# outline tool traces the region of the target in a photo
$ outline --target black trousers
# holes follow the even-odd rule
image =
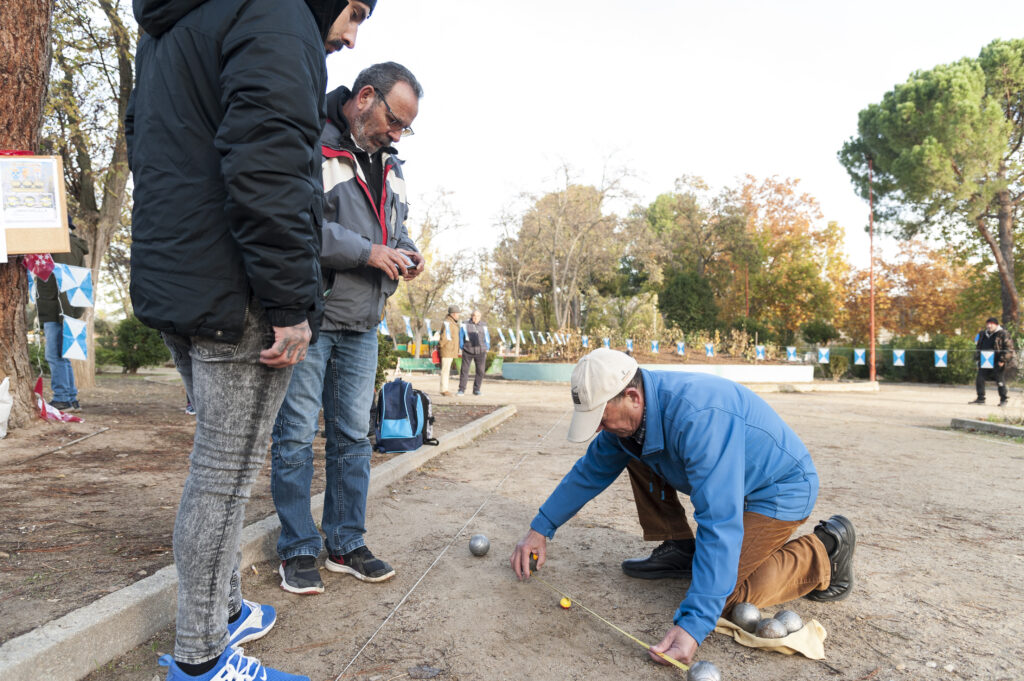
[[[1007,399],[1008,391],[1004,379],[1004,367],[998,367],[991,369],[983,369],[979,368],[976,378],[976,387],[978,398],[985,399],[985,382],[991,380],[996,382],[998,393],[1001,401]]]
[[[464,392],[468,382],[471,364],[475,363],[476,367],[473,389],[474,394],[480,394],[486,366],[486,351],[478,353],[471,353],[463,351],[462,356],[460,375],[459,391]]]

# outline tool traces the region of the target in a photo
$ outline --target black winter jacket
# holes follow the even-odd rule
[[[319,237],[322,209],[319,137],[324,123],[326,78],[324,35],[347,1],[327,0],[134,0],[135,15],[146,34],[139,39],[136,60],[137,78],[126,119],[129,159],[134,178],[134,196],[131,294],[136,317],[155,329],[187,336],[208,336],[231,343],[240,339],[250,294],[265,308],[272,326],[292,326],[309,318],[315,335],[320,294]]]

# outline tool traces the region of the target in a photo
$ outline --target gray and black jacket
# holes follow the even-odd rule
[[[329,95],[329,120],[321,137],[323,160],[324,200],[321,262],[330,291],[326,301],[322,326],[324,330],[369,331],[379,323],[386,300],[397,289],[398,281],[390,279],[383,271],[367,264],[372,245],[379,244],[419,252],[405,229],[408,208],[405,184],[401,169],[402,161],[395,156],[396,150],[389,147],[380,150],[383,177],[378,186],[382,187],[380,202],[376,206],[362,167],[356,160],[357,149],[350,135],[347,123],[339,113],[342,105],[351,95],[347,88],[340,88]]]

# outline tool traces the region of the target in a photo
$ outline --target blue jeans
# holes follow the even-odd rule
[[[321,331],[317,342],[309,348],[305,359],[295,367],[285,398],[273,428],[271,452],[272,460],[271,491],[282,527],[276,550],[283,561],[301,555],[318,556],[323,545],[310,509],[310,489],[313,473],[313,442],[318,430],[319,410],[323,407],[327,439],[325,452],[326,484],[322,523],[328,551],[331,555],[344,554],[364,545],[366,500],[369,486],[371,446],[367,436],[377,363],[377,329],[364,332]]]
[[[273,369],[259,363],[259,352],[273,342],[273,333],[260,304],[250,298],[242,339],[237,343],[224,343],[201,337],[185,337],[166,333],[162,334],[196,409],[196,427],[189,469],[175,521],[173,551],[179,582],[174,659],[194,665],[219,656],[228,645],[227,617],[242,607],[239,567],[241,534],[250,490],[264,462],[272,423],[286,391],[292,368]]]
[[[63,334],[63,322],[45,322],[43,326],[45,338],[45,358],[50,368],[51,378],[52,402],[70,402],[77,399],[77,389],[70,361],[62,356]]]

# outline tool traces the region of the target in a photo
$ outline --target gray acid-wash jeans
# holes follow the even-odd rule
[[[174,527],[173,550],[179,582],[174,659],[194,665],[219,656],[228,644],[227,618],[242,607],[239,567],[240,557],[240,538],[251,487],[263,464],[268,448],[271,430],[288,385],[293,368],[271,369],[259,363],[259,352],[273,343],[273,332],[259,303],[251,299],[247,307],[243,336],[238,343],[225,343],[206,338],[162,334],[195,407],[197,423],[190,465]]]

